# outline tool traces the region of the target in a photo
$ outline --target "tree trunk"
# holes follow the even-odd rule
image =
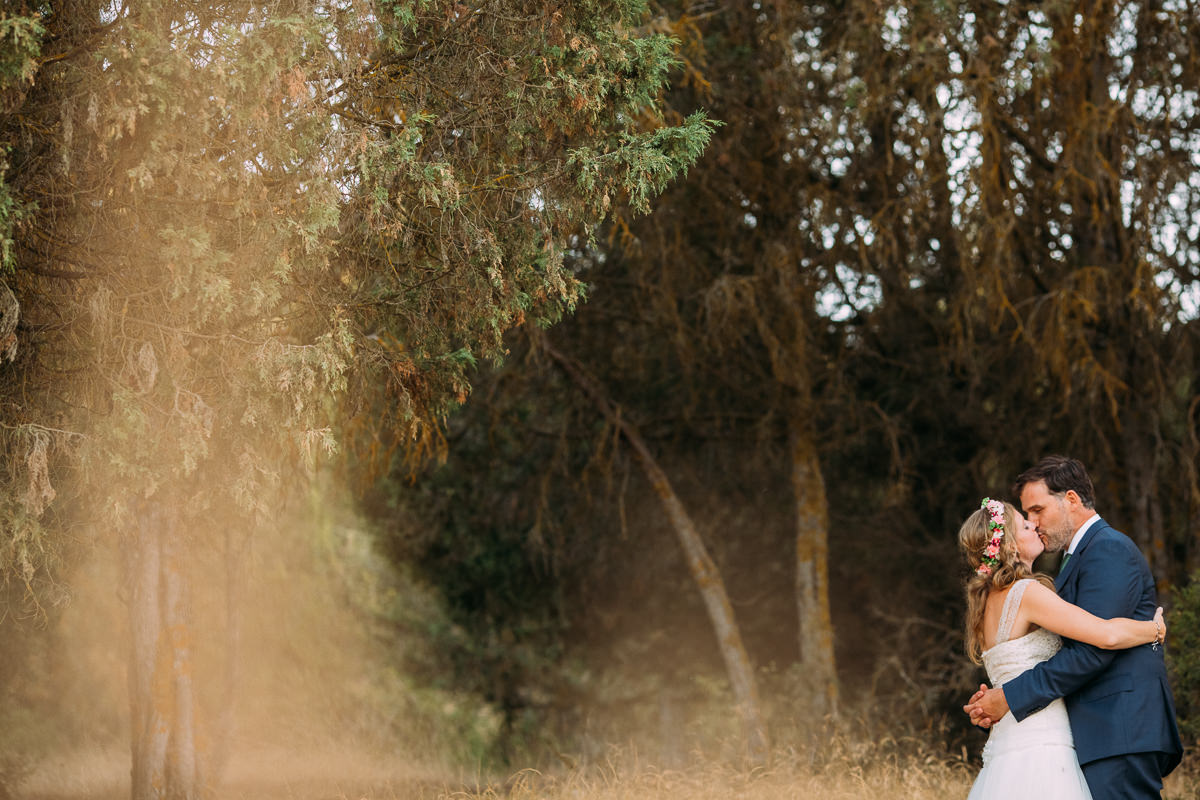
[[[193,691],[193,663],[190,586],[182,557],[178,526],[172,525],[162,540],[163,557],[164,620],[168,633],[166,644],[170,655],[173,707],[169,759],[167,764],[169,798],[190,798],[197,797],[197,781],[194,696]]]
[[[1144,400],[1137,399],[1122,420],[1122,434],[1131,530],[1127,531],[1147,558],[1160,597],[1164,597],[1169,585],[1168,556],[1158,491],[1157,468],[1157,452],[1161,437],[1154,427],[1153,414],[1144,408]]]
[[[131,717],[131,797],[135,800],[163,797],[166,784],[165,764],[167,748],[169,710],[167,693],[161,685],[162,671],[159,667],[161,628],[161,608],[160,589],[161,557],[159,513],[149,509],[143,514],[130,545],[131,589],[129,604],[131,647],[129,674]]]
[[[247,538],[230,528],[226,530],[224,539],[225,585],[225,622],[224,693],[220,708],[211,724],[210,746],[206,757],[199,762],[198,773],[205,781],[199,785],[201,793],[211,794],[221,779],[228,761],[235,725],[234,704],[239,682],[241,631],[241,592],[243,577],[242,565],[245,559]]]
[[[828,533],[829,521],[826,491],[817,452],[810,432],[805,424],[794,422],[792,436],[792,479],[796,509],[796,596],[799,630],[800,664],[811,693],[811,707],[815,717],[826,717],[837,714],[838,687],[829,597],[828,562]]]
[[[744,647],[734,613],[718,569],[708,552],[692,521],[665,474],[653,458],[640,435],[631,424],[621,421],[622,431],[636,453],[646,475],[660,499],[684,552],[689,571],[701,593],[717,638],[742,719],[747,748],[752,761],[762,763],[766,761],[769,747],[766,727],[753,669]]]
[[[1200,549],[1197,545],[1200,540],[1200,470],[1196,467],[1200,459],[1200,413],[1200,396],[1196,396],[1189,406],[1187,418],[1190,422],[1190,435],[1184,461],[1189,489],[1188,506],[1189,510],[1188,521],[1190,530],[1187,531],[1184,569],[1177,585],[1182,586],[1193,573],[1200,568]]]
[[[573,361],[543,340],[544,351],[557,361],[569,377],[587,393],[609,420],[616,425],[631,446],[664,508],[683,550],[689,571],[701,593],[722,654],[740,715],[749,758],[756,764],[766,763],[769,741],[753,668],[743,644],[734,613],[717,566],[710,556],[692,520],[635,426],[618,413],[598,385]]]
[[[132,751],[131,800],[191,800],[199,796],[196,757],[189,576],[184,567],[177,513],[163,501],[149,503],[141,513],[137,530],[129,543],[132,587],[129,608],[131,634],[130,689]]]

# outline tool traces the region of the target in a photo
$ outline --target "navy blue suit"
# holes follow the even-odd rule
[[[1162,647],[1154,651],[1148,644],[1124,650],[1104,650],[1076,641],[1064,640],[1061,652],[1003,685],[1011,713],[1019,721],[1061,696],[1065,699],[1077,754],[1094,797],[1158,797],[1154,784],[1179,763],[1182,753],[1172,694],[1168,685]],[[1059,596],[1101,618],[1127,617],[1144,620],[1152,619],[1157,605],[1154,583],[1145,558],[1130,539],[1100,519],[1085,534],[1055,582]]]

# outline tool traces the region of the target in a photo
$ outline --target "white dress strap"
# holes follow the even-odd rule
[[[1018,581],[1010,588],[1003,605],[996,636],[996,644],[1008,641],[1012,626],[1019,610],[1021,599],[1027,586],[1033,579],[1023,579]]]

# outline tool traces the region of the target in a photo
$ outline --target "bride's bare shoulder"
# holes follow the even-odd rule
[[[1021,599],[1022,607],[1028,603],[1043,604],[1047,602],[1058,598],[1057,593],[1050,587],[1038,580],[1029,580],[1025,589],[1024,594]]]
[[[1001,589],[992,589],[985,600],[983,618],[983,629],[984,649],[988,649],[995,644],[1003,608],[1005,600],[1012,589],[1011,585]]]

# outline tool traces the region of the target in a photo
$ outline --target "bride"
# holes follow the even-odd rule
[[[1062,636],[1107,649],[1123,649],[1151,642],[1156,648],[1166,634],[1160,606],[1153,620],[1140,621],[1124,618],[1103,620],[1057,596],[1048,577],[1032,573],[1032,562],[1045,548],[1034,527],[1013,505],[985,497],[980,508],[964,522],[959,532],[959,542],[972,573],[967,583],[966,650],[973,662],[983,664],[994,687],[1002,684],[1059,651]],[[983,765],[967,800],[1009,800],[1013,797],[1051,797],[1057,800],[1090,800],[1091,796],[1077,760],[1065,705],[1061,697],[1019,723],[1008,713],[994,725],[983,751]]]

